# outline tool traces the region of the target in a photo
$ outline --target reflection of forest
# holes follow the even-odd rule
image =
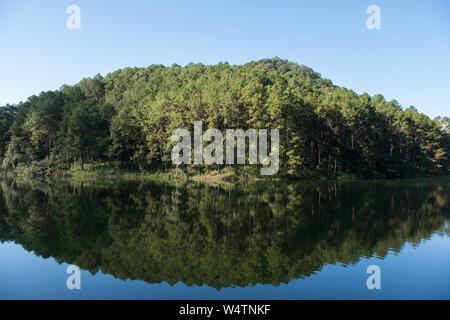
[[[13,241],[43,257],[54,257],[57,261],[75,264],[94,273],[100,270],[121,279],[139,279],[151,283],[166,281],[171,284],[181,281],[188,285],[207,285],[217,288],[264,283],[277,284],[309,275],[326,264],[342,263],[347,264],[357,262],[359,257],[384,256],[389,249],[400,250],[405,241],[417,242],[438,230],[444,233],[444,220],[449,217],[450,180],[347,182],[251,183],[224,187],[190,183],[177,187],[166,184],[147,183],[143,184],[125,183],[107,185],[58,183],[51,185],[2,181],[0,185],[0,241]]]

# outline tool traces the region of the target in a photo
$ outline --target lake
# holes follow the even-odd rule
[[[450,179],[431,179],[378,181],[338,181],[262,182],[227,184],[204,184],[197,182],[82,181],[74,182],[0,181],[0,299],[450,299]],[[68,290],[66,283],[71,274],[66,272],[72,264],[80,268],[81,289]],[[380,289],[368,289],[367,280],[373,275],[367,272],[369,266],[378,266]]]

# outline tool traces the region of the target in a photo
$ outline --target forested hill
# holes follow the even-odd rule
[[[106,163],[144,170],[170,167],[171,133],[178,128],[186,128],[193,132],[194,121],[203,121],[203,128],[280,129],[280,176],[307,177],[354,175],[365,177],[397,177],[431,173],[445,174],[449,172],[450,139],[448,118],[431,119],[411,107],[404,109],[395,100],[386,102],[382,95],[372,97],[367,94],[359,95],[348,89],[335,86],[308,67],[275,58],[256,61],[238,66],[221,63],[216,65],[190,64],[184,67],[155,65],[144,68],[127,68],[102,76],[84,79],[74,86],[63,86],[60,90],[44,92],[17,105],[8,105],[0,108],[0,161],[3,174],[23,173],[49,175],[58,170],[64,170],[75,164]]]

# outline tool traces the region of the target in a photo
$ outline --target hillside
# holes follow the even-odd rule
[[[11,175],[50,176],[60,170],[65,170],[77,164],[84,168],[86,163],[109,163],[114,166],[144,171],[170,167],[171,133],[178,128],[188,128],[192,133],[194,121],[203,121],[203,128],[217,128],[223,131],[228,128],[280,129],[280,169],[278,175],[295,178],[352,175],[368,178],[379,177],[402,177],[420,174],[445,174],[449,172],[450,137],[448,132],[449,118],[430,119],[412,107],[404,109],[395,100],[386,102],[382,95],[371,96],[335,86],[310,68],[277,58],[249,62],[244,65],[231,66],[225,62],[216,65],[190,64],[184,67],[155,65],[144,68],[127,68],[102,76],[84,79],[74,86],[63,86],[60,90],[44,92],[17,105],[8,105],[0,108],[0,161],[2,173]],[[223,169],[226,165],[209,167],[205,165],[192,168],[203,173],[209,170]],[[254,166],[236,166],[231,168],[255,173]]]

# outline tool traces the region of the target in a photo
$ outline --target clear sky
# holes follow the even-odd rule
[[[24,101],[29,96],[45,90],[54,90],[65,84],[74,84],[83,78],[93,76],[98,73],[105,75],[120,68],[158,64],[171,65],[175,63],[182,65],[192,62],[214,64],[221,61],[233,64],[242,64],[252,60],[277,56],[312,68],[337,85],[353,89],[358,93],[383,94],[387,100],[396,99],[403,107],[414,106],[420,111],[432,117],[450,114],[450,0],[369,0],[265,1],[261,0],[193,1],[129,1],[81,0],[27,1],[0,0],[0,105]],[[366,8],[373,4],[381,8],[381,30],[368,30]],[[81,8],[81,30],[70,30],[65,26],[69,15],[66,10],[73,3]]]

